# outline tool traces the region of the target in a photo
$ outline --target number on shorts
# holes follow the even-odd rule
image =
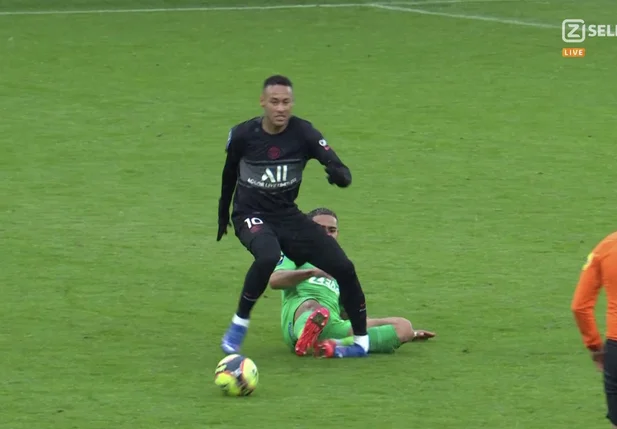
[[[252,218],[246,218],[244,221],[247,225],[249,229],[256,225],[260,225],[264,223],[263,222],[261,219],[254,217]]]

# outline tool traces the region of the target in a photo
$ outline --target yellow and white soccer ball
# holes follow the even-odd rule
[[[247,396],[251,394],[257,386],[259,377],[258,370],[254,362],[249,358],[237,354],[233,354],[226,357],[219,362],[215,371],[215,377],[214,381],[216,385],[220,387],[224,394],[230,396]]]

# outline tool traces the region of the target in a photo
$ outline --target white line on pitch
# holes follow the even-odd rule
[[[140,13],[175,12],[212,11],[246,11],[255,10],[260,11],[286,9],[332,8],[355,7],[365,7],[369,5],[365,3],[347,3],[343,4],[313,4],[301,5],[295,4],[263,6],[217,6],[165,8],[118,9],[66,10],[20,11],[0,11],[0,15],[60,15],[83,14],[100,14],[123,13]]]
[[[314,4],[300,5],[296,4],[252,6],[215,6],[193,7],[160,8],[118,9],[64,10],[0,11],[0,16],[21,15],[62,15],[85,14],[139,13],[183,12],[210,11],[249,11],[253,10],[258,11],[293,9],[330,8],[346,8],[380,6],[386,6],[394,4],[403,4],[413,6],[425,6],[446,4],[469,3],[508,2],[517,0],[426,0],[428,1],[388,2],[378,2],[373,4],[365,3]]]
[[[439,16],[460,19],[483,21],[522,26],[526,26],[540,28],[551,28],[549,29],[561,28],[560,26],[549,24],[531,22],[505,18],[477,15],[471,15],[445,12],[441,12],[422,9],[412,8],[375,3],[371,3],[371,7],[387,10],[425,15]]]

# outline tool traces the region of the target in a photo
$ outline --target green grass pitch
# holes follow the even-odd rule
[[[568,308],[584,258],[597,241],[615,229],[616,156],[615,113],[617,38],[587,39],[585,59],[562,58],[561,20],[574,17],[601,24],[617,24],[617,7],[613,0],[396,3],[395,8],[361,7],[163,11],[154,13],[12,14],[8,12],[235,6],[282,6],[295,1],[119,0],[2,0],[0,12],[0,429],[253,429],[355,428],[380,429],[524,429],[607,428],[601,379],[584,350]],[[309,164],[298,205],[306,211],[325,204],[341,216],[341,242],[356,265],[367,296],[370,316],[406,316],[418,327],[437,331],[434,343],[405,345],[395,355],[333,361],[296,358],[282,343],[279,322],[280,296],[270,290],[257,305],[244,351],[260,368],[261,384],[250,399],[223,398],[212,382],[220,339],[231,318],[251,257],[232,234],[216,243],[216,210],[227,132],[233,124],[259,114],[258,96],[262,79],[275,72],[290,75],[296,87],[297,114],[313,121],[352,170],[355,184],[344,190],[329,186],[318,163]],[[522,21],[549,25],[545,27],[522,26]]]

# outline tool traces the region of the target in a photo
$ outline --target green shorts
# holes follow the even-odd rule
[[[294,333],[294,323],[306,323],[306,318],[300,317],[297,322],[294,322],[295,314],[298,308],[305,302],[314,299],[308,298],[300,298],[289,301],[283,306],[281,314],[281,327],[285,344],[293,351],[298,338],[297,339]],[[328,326],[331,322],[333,316],[332,309],[328,309],[331,313],[331,318],[328,323]]]
[[[294,332],[294,328],[295,324],[305,324],[311,313],[310,311],[305,312],[294,322],[295,312],[303,302],[307,301],[307,299],[301,299],[287,305],[282,312],[282,328],[284,341],[289,348],[293,351],[296,343],[298,339]],[[326,326],[320,335],[319,340],[332,339],[343,339],[353,335],[350,321],[341,319],[339,314],[336,314],[332,309],[328,309],[330,312],[330,317]],[[372,327],[368,329],[369,341],[369,350],[375,350],[382,338],[387,338],[387,336],[394,328],[390,325],[381,325],[383,326]]]

